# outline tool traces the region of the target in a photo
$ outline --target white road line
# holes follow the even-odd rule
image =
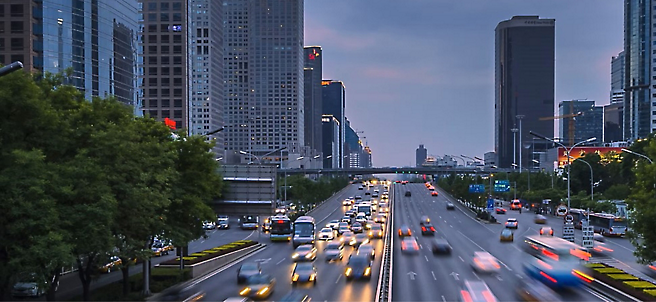
[[[244,238],[244,240],[249,238],[254,235],[255,231],[252,231],[248,236]]]
[[[606,242],[620,247],[627,250],[632,252],[632,253],[636,251],[631,249],[630,249],[621,245],[617,243],[612,242],[614,241],[607,240]]]
[[[452,228],[454,227],[452,225],[448,225]]]
[[[500,275],[496,275],[496,277],[499,281],[503,281],[502,277]]]
[[[342,276],[341,274],[340,274],[337,279],[335,283],[336,285],[338,283]]]
[[[284,258],[282,259],[275,264],[278,265],[283,262],[286,258]]]
[[[443,302],[446,302],[446,300],[443,294],[441,297]]]
[[[478,279],[481,280],[479,276],[474,272],[471,273]]]
[[[463,262],[465,262],[463,258],[460,256],[457,257]]]
[[[433,271],[431,271],[432,277],[433,275],[434,280],[438,280],[437,279]],[[441,297],[444,299],[444,296]]]
[[[526,231],[521,234],[520,237],[521,237],[529,231],[531,230],[531,227],[529,227]]]
[[[425,257],[426,261],[428,262],[429,261],[426,255]]]
[[[514,245],[512,245],[514,248],[521,252],[522,252],[522,250],[516,246]]]
[[[521,274],[516,274],[516,275],[519,279],[523,279],[523,276],[519,275]]]
[[[584,288],[587,292],[598,298],[602,301],[604,301],[608,302],[613,301],[606,298],[592,290],[587,288]]]

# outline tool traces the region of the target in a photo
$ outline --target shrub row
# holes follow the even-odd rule
[[[257,244],[257,241],[247,240],[241,240],[227,244],[217,247],[209,249],[199,252],[190,254],[182,259],[185,265],[190,265],[195,264],[200,262],[218,257],[244,248],[252,246]],[[180,261],[180,257],[160,263],[163,265],[177,265]]]
[[[620,290],[630,295],[645,301],[653,301],[656,297],[656,285],[650,282],[628,273],[622,270],[599,263],[595,263],[586,265],[593,270],[593,277],[611,285]]]

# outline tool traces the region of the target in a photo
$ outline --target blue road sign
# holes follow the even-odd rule
[[[488,198],[487,203],[487,209],[488,211],[492,211],[494,208],[494,199],[492,198]]]
[[[470,184],[469,187],[469,193],[485,193],[485,185],[483,184]]]
[[[494,192],[509,192],[510,190],[510,184],[508,180],[495,180],[494,187]]]

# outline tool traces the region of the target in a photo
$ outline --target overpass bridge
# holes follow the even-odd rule
[[[278,169],[276,173],[288,175],[300,174],[335,175],[360,175],[383,174],[425,174],[432,175],[456,173],[457,174],[479,174],[484,175],[494,173],[504,173],[517,171],[509,168],[491,168],[469,167],[439,167],[381,167],[359,168],[324,169]]]

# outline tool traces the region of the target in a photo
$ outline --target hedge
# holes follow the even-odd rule
[[[190,265],[221,256],[241,249],[247,247],[252,246],[257,244],[257,241],[247,240],[240,240],[217,247],[212,248],[206,250],[202,252],[193,253],[186,257],[182,257],[185,265]],[[177,257],[171,260],[165,261],[160,264],[164,265],[178,265],[181,258]]]
[[[654,297],[656,297],[656,290],[644,290],[645,293]]]
[[[620,274],[625,273],[624,271],[616,268],[595,268],[594,270],[600,273],[605,274]]]
[[[656,285],[655,285],[650,282],[644,281],[624,281],[623,283],[635,289],[639,289],[637,290],[644,289],[656,289]]]
[[[607,276],[615,280],[625,281],[636,280],[636,281],[640,279],[639,278],[629,274],[607,274]]]

